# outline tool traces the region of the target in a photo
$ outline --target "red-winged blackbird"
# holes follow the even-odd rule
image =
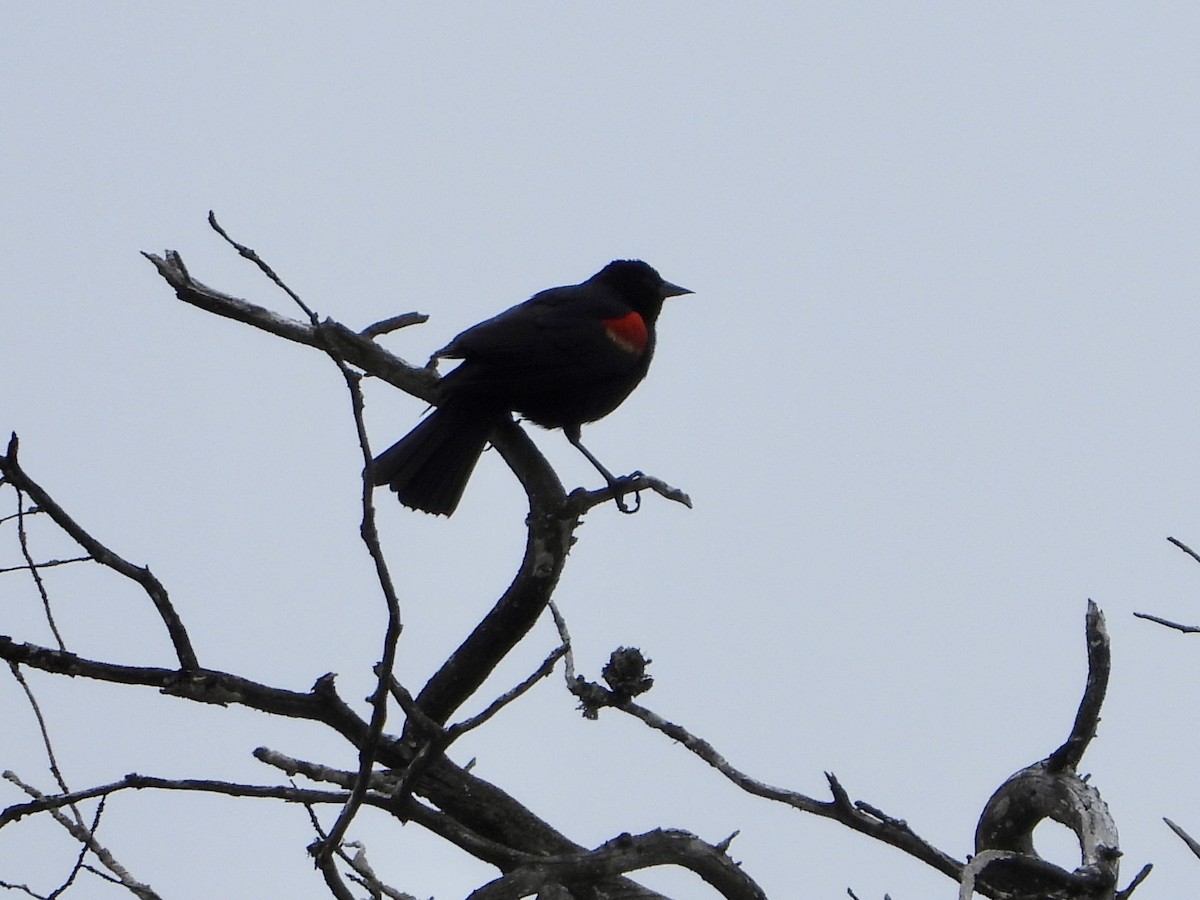
[[[593,463],[611,486],[615,479],[580,442],[581,423],[594,421],[613,411],[645,376],[655,347],[655,324],[665,298],[692,292],[663,280],[656,270],[642,261],[615,260],[582,284],[551,288],[461,333],[432,358],[456,358],[464,361],[440,381],[437,407],[406,436],[374,460],[374,484],[389,486],[407,507],[450,516],[457,506],[467,482],[493,428],[513,411],[545,428],[562,428],[569,441]]]

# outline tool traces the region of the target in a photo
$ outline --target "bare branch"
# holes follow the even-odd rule
[[[1200,561],[1200,555],[1198,553],[1182,542],[1172,537],[1168,537],[1167,540],[1172,544],[1186,553],[1199,563]]]
[[[91,556],[81,556],[64,559],[55,559],[6,567],[0,567],[0,574],[21,571],[30,571],[34,573],[44,569],[84,562],[94,562]]]
[[[1105,698],[1111,667],[1111,653],[1104,617],[1094,602],[1089,599],[1085,621],[1085,631],[1088,655],[1088,673],[1085,688],[1070,735],[1064,743],[1047,758],[1046,763],[1049,770],[1073,770],[1077,768],[1089,743],[1095,735],[1100,719],[1100,712]]]
[[[1200,843],[1193,838],[1180,826],[1168,818],[1164,817],[1164,821],[1168,826],[1187,846],[1199,859],[1200,857]]]
[[[377,877],[367,858],[365,846],[359,842],[347,842],[344,846],[341,856],[344,860],[355,872],[357,876],[348,876],[353,880],[367,889],[376,897],[386,897],[390,900],[418,900],[413,895],[400,891],[385,884]],[[345,849],[354,849],[356,853],[352,857],[345,853]]]
[[[1146,613],[1135,612],[1134,616],[1178,631],[1182,633],[1195,633],[1200,632],[1200,626],[1187,625]],[[1200,562],[1200,554],[1182,542],[1173,537],[1168,537],[1167,541],[1187,554],[1193,559]]]
[[[358,332],[362,337],[372,339],[406,327],[427,322],[429,318],[427,314],[409,312],[390,317],[370,325]]]
[[[1150,614],[1146,613],[1134,612],[1133,616],[1146,620],[1177,630],[1183,633],[1195,633],[1200,632],[1200,626],[1185,625]]]
[[[54,795],[39,794],[36,801],[11,806],[0,812],[0,828],[13,823],[27,816],[59,808],[97,797],[106,797],[112,794],[131,789],[149,789],[203,793],[216,793],[234,797],[266,798],[282,800],[291,803],[345,803],[348,793],[299,789],[291,786],[253,785],[215,780],[193,779],[169,779],[131,773],[117,781],[81,790]],[[4,778],[19,784],[11,772],[4,772]]]
[[[138,881],[123,867],[107,849],[98,842],[87,826],[73,820],[62,813],[58,807],[47,808],[52,817],[77,841],[93,853],[97,858],[116,878],[118,882],[136,896],[146,900],[162,900],[150,886]],[[39,800],[46,796],[30,785],[23,783],[12,771],[6,771],[4,775],[5,779],[20,787],[25,793]]]
[[[490,840],[460,823],[453,817],[416,801],[409,796],[396,798],[395,785],[398,779],[395,774],[375,772],[372,779],[372,790],[377,793],[368,794],[366,802],[391,812],[403,820],[416,823],[479,859],[505,869],[543,857],[546,852],[536,853],[522,852],[502,843]],[[356,773],[335,769],[319,763],[297,759],[267,748],[259,748],[254,751],[255,758],[292,776],[301,775],[312,780],[338,784],[348,789],[355,783]],[[568,852],[563,847],[558,852]]]
[[[34,561],[28,545],[28,536],[25,524],[25,493],[17,488],[17,508],[18,542],[25,561],[25,566],[29,571],[34,581],[43,605],[43,609],[49,627],[59,648],[65,651],[66,647],[56,623],[51,607],[49,595],[39,570],[39,566]],[[15,433],[12,439],[15,445]]]
[[[630,475],[617,478],[613,485],[592,491],[581,488],[571,491],[563,510],[564,516],[579,516],[596,506],[630,493],[637,493],[644,490],[650,490],[669,500],[680,503],[689,508],[693,508],[692,500],[685,492],[669,485],[657,478],[640,473],[635,473]]]
[[[157,667],[126,666],[92,660],[70,653],[26,643],[19,643],[4,635],[0,635],[0,658],[48,672],[120,684],[135,684],[157,688],[165,693],[201,702],[223,705],[234,703],[274,714],[323,722],[356,745],[364,737],[366,724],[346,706],[334,689],[332,675],[319,679],[310,692],[302,693],[271,687],[242,677],[212,669],[198,669],[188,672]]]
[[[820,801],[798,792],[770,785],[755,779],[731,765],[710,743],[648,709],[599,685],[578,677],[568,683],[569,688],[580,700],[586,716],[604,707],[614,708],[633,716],[682,745],[747,793],[785,804],[801,811],[832,819],[882,842],[892,845],[957,880],[963,864],[916,835],[903,820],[887,816],[867,804],[855,805],[832,773],[826,773],[834,797],[833,801]]]
[[[210,210],[208,216],[209,225],[228,243],[238,251],[240,255],[254,263],[268,278],[285,292],[301,309],[308,317],[315,328],[318,324],[318,320],[316,315],[313,311],[291,288],[286,285],[266,262],[262,260],[254,250],[232,239],[216,220],[214,211]]]
[[[322,348],[321,339],[312,325],[289,318],[240,298],[230,296],[193,279],[177,251],[165,251],[163,256],[149,253],[143,253],[175,291],[179,299],[208,312],[246,324],[287,340],[315,348]],[[427,402],[433,402],[437,373],[410,364],[395,356],[373,341],[335,322],[324,322],[322,327],[347,362]]]
[[[985,877],[987,886],[1002,892],[1022,894],[1059,891],[1073,897],[1115,892],[1120,854],[1116,825],[1097,789],[1075,773],[1096,728],[1110,670],[1109,644],[1103,616],[1093,602],[1089,601],[1086,621],[1089,667],[1087,683],[1069,739],[1048,757],[1017,772],[996,790],[985,806],[976,829],[976,856],[963,876],[964,889]],[[1033,847],[1033,831],[1047,817],[1073,830],[1081,847],[1082,865],[1071,873],[1040,858]]]
[[[523,681],[495,699],[489,706],[479,713],[446,729],[447,745],[463,734],[486,723],[505,706],[519,698],[538,682],[548,676],[557,662],[567,651],[566,645],[560,645],[547,656],[540,666]]]
[[[26,510],[20,510],[16,513],[5,516],[0,516],[0,525],[11,521],[15,521],[45,513],[41,508],[34,506]],[[0,477],[0,486],[5,483],[4,477]]]
[[[16,663],[9,661],[9,667],[11,672],[26,696],[38,726],[49,765],[49,771],[62,791],[66,793],[69,789],[58,765],[46,722],[36,698]],[[75,810],[77,821],[83,822],[77,810]]]
[[[1153,864],[1145,864],[1127,887],[1116,894],[1113,900],[1126,900],[1133,892],[1148,876],[1151,872],[1153,868]]]
[[[673,865],[690,869],[729,900],[766,900],[766,894],[742,869],[721,850],[689,833],[680,831],[657,830],[638,835],[624,834],[591,851],[587,851],[569,856],[545,859],[523,866],[469,894],[468,900],[520,900],[547,885],[576,882],[593,883],[598,880],[652,866]]]
[[[319,347],[324,350],[337,367],[345,382],[351,397],[351,407],[363,461],[362,518],[360,533],[373,562],[386,605],[387,621],[383,642],[382,660],[376,666],[377,684],[371,698],[372,714],[366,737],[359,746],[360,760],[359,777],[346,804],[319,851],[320,857],[327,858],[339,847],[365,795],[387,718],[388,683],[391,676],[402,625],[398,598],[378,539],[373,504],[372,456],[363,415],[363,401],[358,375],[349,369],[336,341],[321,325],[316,313],[253,249],[234,240],[217,221],[211,210],[208,217],[209,225],[242,256],[255,264],[263,274],[288,295],[308,317]]]
[[[336,845],[333,854],[324,853],[324,849],[332,844],[322,827],[314,809],[306,803],[306,807],[313,829],[319,838],[308,847],[310,854],[316,858],[316,868],[321,872],[332,895],[340,900],[357,900],[353,896],[337,871],[333,856],[335,855],[354,868],[352,861],[341,844]],[[351,876],[352,880],[362,884],[362,879]]]
[[[545,609],[561,574],[579,522],[578,518],[562,518],[559,514],[566,497],[560,481],[525,433],[514,423],[508,423],[493,432],[493,443],[522,481],[530,500],[525,551],[516,576],[492,609],[430,679],[415,700],[430,718],[444,724],[452,713],[480,687],[494,668],[529,631]]]
[[[153,576],[148,568],[135,566],[98,541],[79,525],[35,482],[24,471],[18,463],[18,439],[15,433],[11,436],[6,455],[0,457],[0,473],[15,487],[29,496],[61,528],[97,562],[140,585],[154,605],[165,625],[182,670],[199,669],[196,655],[182,622],[170,601],[165,587]]]
[[[88,844],[82,842],[75,862],[67,877],[59,887],[50,894],[52,898],[60,896],[74,883],[79,874],[85,867],[85,861],[90,850]],[[97,804],[96,810],[91,823],[87,830],[94,840],[101,819],[105,808],[106,798],[102,796]],[[73,810],[78,816],[78,810]],[[79,824],[83,825],[80,819]]]

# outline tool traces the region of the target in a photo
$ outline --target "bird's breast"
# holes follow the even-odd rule
[[[635,355],[640,355],[645,352],[649,339],[649,334],[647,326],[642,316],[637,311],[632,311],[622,316],[603,320],[607,336],[621,349]]]

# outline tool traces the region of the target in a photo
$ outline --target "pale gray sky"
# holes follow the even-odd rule
[[[293,315],[289,302],[207,229],[209,208],[321,313],[356,327],[411,308],[430,313],[430,323],[385,339],[392,351],[419,361],[462,328],[551,285],[580,281],[613,257],[641,256],[696,294],[668,303],[651,377],[611,419],[585,429],[589,446],[615,470],[645,469],[691,492],[694,511],[648,497],[639,516],[592,511],[558,593],[587,675],[624,643],[654,658],[650,706],[711,740],[735,765],[764,780],[823,796],[823,770],[961,859],[985,799],[1013,771],[1047,754],[1066,736],[1084,680],[1083,613],[1089,596],[1109,615],[1114,675],[1101,734],[1084,761],[1121,828],[1125,883],[1147,860],[1157,865],[1140,898],[1182,897],[1200,880],[1200,865],[1160,822],[1164,814],[1200,833],[1194,718],[1200,646],[1130,616],[1135,609],[1200,621],[1200,569],[1164,539],[1200,543],[1200,420],[1189,395],[1200,377],[1199,9],[1182,4],[1057,3],[255,5],[81,4],[11,6],[0,39],[0,204],[8,224],[0,258],[2,429],[20,433],[25,467],[97,535],[165,580],[205,663],[299,690],[330,670],[351,699],[368,692],[385,616],[357,535],[359,463],[343,384],[324,357],[181,305],[137,251],[178,248],[198,279]],[[741,828],[732,852],[773,897],[954,897],[946,878],[841,827],[741,796],[681,748],[614,714],[585,723],[556,676],[454,752],[584,844],[662,824],[716,841]],[[304,725],[30,673],[75,788],[128,773],[273,781],[249,753],[258,744],[351,767],[349,749]],[[303,810],[226,799],[141,795],[113,799],[101,834],[132,872],[171,898],[326,895],[303,855],[311,832]],[[417,687],[508,584],[522,543],[523,497],[500,460],[486,455],[452,521],[434,520],[381,498],[381,523],[404,606],[400,674]],[[114,578],[56,570],[56,613],[73,650],[119,662],[164,663],[170,650],[151,609]],[[367,812],[355,826],[382,878],[419,896],[459,897],[489,876],[487,868]],[[0,831],[0,879],[51,888],[76,851],[51,822]],[[12,679],[0,679],[1,765],[50,786],[26,704]],[[46,641],[33,589],[12,575],[0,582],[0,633]],[[420,402],[372,384],[368,422],[380,450],[418,421]],[[557,433],[535,435],[567,483],[595,485],[595,474]],[[497,689],[522,678],[556,642],[545,622],[496,678]],[[78,896],[117,896],[94,883]]]

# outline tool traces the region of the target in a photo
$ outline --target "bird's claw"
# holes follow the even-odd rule
[[[614,500],[621,513],[628,514],[634,514],[640,510],[641,502],[641,498],[640,491],[633,491],[635,500],[634,505],[631,507],[625,502],[623,493],[615,493]],[[626,477],[626,481],[634,481],[644,477],[644,473],[640,471],[635,471]]]

